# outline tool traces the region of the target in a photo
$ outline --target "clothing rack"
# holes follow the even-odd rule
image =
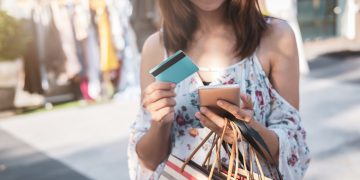
[[[116,0],[111,1],[99,0],[94,1],[90,0],[54,0],[50,1],[38,0],[32,9],[32,15],[29,21],[28,29],[32,35],[32,41],[29,43],[28,50],[24,58],[25,74],[25,84],[24,89],[29,92],[44,95],[46,99],[46,103],[56,103],[65,102],[78,99],[83,99],[92,101],[101,100],[105,98],[110,98],[119,90],[130,84],[125,76],[121,76],[123,71],[131,75],[137,73],[133,67],[138,67],[138,61],[131,59],[125,52],[134,47],[135,40],[129,40],[129,35],[132,31],[131,27],[127,22],[129,19],[129,15],[121,12],[122,10],[131,8],[131,3],[125,4]],[[138,57],[138,49],[132,51],[134,57]],[[101,7],[103,10],[102,15],[97,12]],[[95,5],[105,5],[102,7]],[[120,29],[121,34],[117,33]],[[118,42],[122,42],[120,46]]]

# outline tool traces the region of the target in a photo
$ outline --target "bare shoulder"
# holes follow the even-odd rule
[[[164,47],[162,42],[161,41],[160,36],[160,32],[156,32],[147,38],[143,46],[142,53],[142,64],[149,65],[155,65],[161,62],[164,56]]]
[[[160,37],[160,32],[157,32],[148,37],[143,46],[142,52],[141,55],[141,68],[140,66],[141,88],[143,89],[147,86],[154,81],[154,78],[148,73],[150,69],[157,65],[158,64],[163,60],[164,56],[164,47]]]
[[[273,36],[277,36],[278,37],[282,35],[294,36],[293,30],[292,29],[288,22],[284,20],[275,18],[272,18],[270,24],[269,22],[269,27],[268,29],[269,33]],[[284,33],[286,34],[283,34]]]
[[[262,43],[266,50],[270,51],[271,55],[272,59],[271,64],[274,65],[274,63],[284,63],[282,62],[283,60],[290,61],[297,61],[293,63],[297,63],[298,59],[299,58],[293,58],[298,56],[297,51],[296,40],[294,32],[289,24],[285,20],[277,19],[274,18],[269,25],[268,28],[264,34],[263,39],[263,43]],[[274,59],[278,59],[275,62]]]
[[[266,48],[267,49],[277,54],[272,54],[274,55],[278,55],[293,54],[297,49],[296,44],[296,40],[295,35],[290,25],[284,20],[273,18],[266,31],[264,34],[263,38],[262,43]],[[289,52],[287,53],[283,54],[285,53],[283,52]]]

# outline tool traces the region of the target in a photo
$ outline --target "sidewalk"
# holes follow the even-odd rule
[[[51,180],[55,179],[64,180],[73,180],[90,179],[109,180],[128,179],[127,162],[127,142],[130,124],[134,120],[137,108],[136,103],[132,102],[122,103],[113,102],[111,103],[84,107],[64,109],[42,113],[14,117],[0,121],[0,133],[1,137],[0,150],[0,164],[4,164],[7,168],[3,171],[0,170],[0,180],[25,180],[32,179]]]
[[[360,166],[360,104],[360,86],[351,84],[340,83],[336,83],[332,81],[322,80],[314,80],[310,79],[303,82],[301,102],[301,111],[304,124],[307,130],[307,138],[310,148],[312,156],[312,160],[305,179],[350,179],[358,179],[360,173],[358,170]]]
[[[343,51],[341,52],[329,53],[319,57],[314,61],[310,62],[310,68],[312,69],[311,78],[303,82],[301,90],[301,102],[302,106],[301,110],[304,123],[308,131],[308,142],[310,146],[313,158],[305,179],[358,179],[360,172],[358,170],[360,166],[360,75],[360,52]]]

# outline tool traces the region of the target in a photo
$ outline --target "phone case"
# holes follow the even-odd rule
[[[203,106],[208,108],[218,115],[222,117],[229,117],[233,116],[228,112],[218,106],[217,103],[218,100],[224,100],[235,105],[240,105],[240,87],[237,85],[222,85],[218,86],[206,86],[199,88],[198,92],[199,96],[199,102],[200,106]]]
[[[198,68],[192,61],[184,52],[180,51],[179,51],[174,54],[158,65],[150,70],[149,73],[153,75],[157,81],[167,82],[178,83],[185,79],[194,73],[198,71]]]

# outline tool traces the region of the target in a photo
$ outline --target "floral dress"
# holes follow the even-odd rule
[[[210,83],[210,85],[229,84],[239,84],[241,92],[251,96],[254,108],[254,118],[259,122],[277,134],[279,141],[279,169],[284,179],[302,179],[310,161],[310,155],[308,147],[306,143],[306,132],[302,126],[299,111],[291,105],[273,88],[262,67],[255,53],[251,56],[244,59],[238,63],[224,69],[219,70],[217,80]],[[195,116],[195,112],[199,111],[198,92],[198,88],[204,85],[197,72],[177,85],[175,91],[177,95],[176,97],[175,118],[172,131],[172,147],[171,154],[181,159],[186,159],[196,147],[211,130],[203,127]],[[140,109],[137,119],[132,126],[129,142],[128,151],[129,170],[131,179],[158,179],[165,165],[165,161],[159,165],[155,171],[151,171],[141,166],[135,148],[136,144],[147,131],[150,128],[151,120],[150,114],[143,109]],[[207,154],[209,148],[211,147],[212,140],[211,137],[196,154],[192,160],[201,164]],[[226,163],[228,158],[222,149],[221,160]]]

